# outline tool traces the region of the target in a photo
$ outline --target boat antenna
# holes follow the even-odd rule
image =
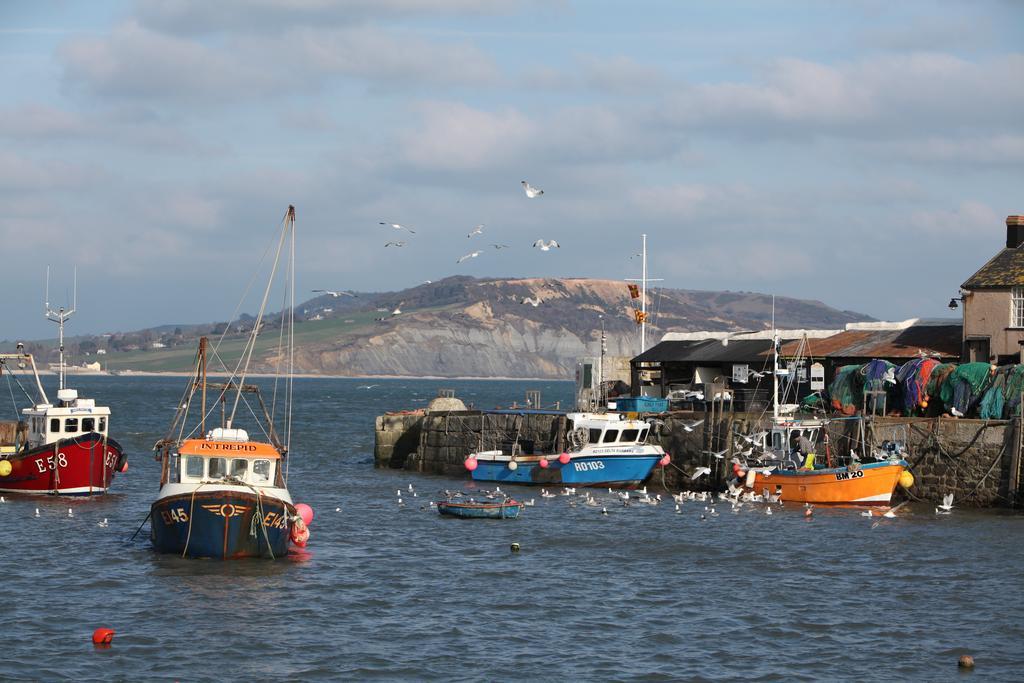
[[[627,282],[641,282],[641,308],[638,321],[641,329],[640,348],[641,355],[646,349],[647,300],[646,294],[647,283],[662,281],[662,278],[652,278],[648,277],[647,263],[647,252],[646,247],[647,235],[642,233],[642,273],[641,278],[626,278]]]
[[[49,281],[50,269],[47,265],[44,308],[46,319],[58,324],[59,334],[58,338],[59,358],[59,379],[58,390],[63,390],[65,385],[64,330],[64,324],[75,312],[77,305],[77,266],[74,270],[74,280],[72,304],[69,310],[59,306],[56,310],[50,308],[49,289]]]
[[[605,326],[603,314],[599,314],[601,325],[600,358],[599,369],[599,384],[598,407],[603,405],[607,407],[607,399],[604,378],[604,364],[607,347],[606,342]]]

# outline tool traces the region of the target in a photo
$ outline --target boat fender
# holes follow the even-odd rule
[[[127,454],[123,452],[119,455],[115,470],[120,473],[124,473],[128,471],[128,461]]]
[[[6,477],[10,475],[13,468],[9,460],[5,459],[0,460],[0,477]]]
[[[671,461],[670,456],[666,453],[658,462],[659,466],[664,467],[668,466]]]
[[[313,509],[308,505],[303,503],[299,503],[294,506],[297,514],[298,514],[302,521],[307,527],[312,523],[314,516]]]
[[[512,471],[515,471],[518,467],[518,463],[514,460],[510,460],[508,463],[508,469]]]
[[[559,455],[558,460],[562,465],[568,464],[571,458],[568,453],[564,452]]]
[[[301,548],[305,547],[308,541],[310,534],[309,530],[307,526],[300,517],[296,517],[291,528],[290,535],[291,541],[297,546]]]
[[[543,469],[547,469],[549,466],[549,461],[545,458],[541,458],[538,463],[540,468]]]
[[[907,489],[911,488],[914,485],[915,479],[912,473],[908,470],[904,470],[900,475],[899,480],[899,485],[904,488]]]
[[[478,464],[477,460],[473,457],[469,457],[464,461],[464,465],[467,470],[471,472],[477,468]]]

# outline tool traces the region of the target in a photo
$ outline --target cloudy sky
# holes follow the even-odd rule
[[[1013,2],[661,2],[462,0],[156,0],[11,2],[0,4],[0,225],[4,246],[2,316],[8,336],[36,337],[54,331],[41,318],[44,268],[53,266],[52,300],[70,288],[70,267],[79,268],[79,310],[72,333],[226,319],[290,202],[298,207],[300,288],[397,289],[457,273],[481,276],[635,276],[641,232],[649,235],[651,271],[671,287],[762,291],[814,299],[879,317],[946,316],[949,297],[1004,242],[1006,214],[1024,213],[1024,50],[1021,46],[1024,4]],[[405,222],[417,230],[402,250],[382,246],[397,235],[380,221]],[[460,263],[458,256],[494,242],[513,246]],[[542,254],[529,247],[536,238],[556,238],[564,247]],[[529,201],[518,185],[525,178],[546,192]],[[465,236],[478,223],[487,224],[483,238]]]

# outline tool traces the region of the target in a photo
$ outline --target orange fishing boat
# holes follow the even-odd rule
[[[746,468],[745,487],[767,499],[823,505],[889,505],[896,487],[903,477],[907,486],[912,482],[907,463],[895,447],[878,457],[843,456],[844,465],[833,461],[833,456],[828,450],[827,434],[823,431],[829,420],[795,418],[781,413],[792,413],[797,406],[780,406],[778,380],[779,375],[791,376],[787,370],[779,371],[778,357],[779,339],[776,335],[774,343],[773,417],[768,430],[745,438],[761,451],[760,463],[773,462],[770,466],[762,465]],[[824,436],[826,466],[818,466],[813,450],[806,456],[796,451],[790,453],[789,446],[801,438],[812,444],[817,443],[819,434]]]

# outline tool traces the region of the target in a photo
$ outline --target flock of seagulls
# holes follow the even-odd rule
[[[544,252],[560,248],[560,244],[554,239],[538,239],[533,243],[533,247]],[[379,225],[401,232],[407,232],[410,236],[416,234],[416,230],[406,224],[381,220]],[[534,186],[523,179],[521,186],[528,199],[536,199],[544,195],[544,190]],[[341,296],[357,297],[352,291],[316,289],[312,292],[337,298]],[[483,254],[483,250],[475,250],[461,256],[456,260],[456,264],[461,264],[469,260],[477,258]],[[476,236],[483,236],[486,226],[482,223],[477,225],[465,236],[470,239]],[[403,248],[409,243],[405,240],[396,240],[388,240],[384,245],[385,248]],[[536,307],[540,305],[541,301],[539,297],[535,299],[525,298],[522,304],[530,304]],[[510,248],[509,244],[493,243],[489,245],[496,250]],[[375,319],[379,322],[388,319],[382,317]],[[430,279],[423,284],[430,284]]]
[[[729,484],[728,490],[716,493],[707,491],[682,491],[670,495],[675,514],[684,514],[685,509],[696,507],[701,522],[720,515],[716,506],[728,506],[724,508],[735,514],[745,510],[749,512],[760,512],[766,516],[773,516],[777,511],[792,509],[796,504],[785,505],[780,494],[771,494],[766,488],[761,494]],[[607,489],[607,493],[591,488],[564,487],[559,490],[540,488],[539,496],[542,501],[562,500],[571,508],[599,508],[602,516],[610,515],[609,508],[655,507],[668,502],[661,494],[650,494],[645,486],[633,491]],[[471,492],[444,490],[445,498],[460,496],[473,500],[503,499],[512,495],[496,486],[494,490],[483,489]],[[878,526],[882,520],[896,518],[896,513],[906,502],[881,511],[863,510],[858,516],[878,519],[871,525],[872,529]],[[405,508],[407,498],[419,496],[410,483],[407,491],[396,489],[398,508]],[[936,508],[936,514],[950,514],[953,506],[953,494],[947,494],[940,506]],[[798,508],[802,517],[809,519],[814,516],[814,505],[806,503]],[[537,499],[532,498],[519,501],[526,507],[534,507]],[[420,506],[421,510],[437,508],[435,502]],[[708,473],[710,468],[699,468],[694,477]]]

